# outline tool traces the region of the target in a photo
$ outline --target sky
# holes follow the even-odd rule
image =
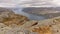
[[[32,6],[39,7],[44,7],[48,6],[48,7],[52,6],[56,7],[54,6],[60,6],[60,0],[0,0],[0,6],[3,7],[13,7],[17,6],[30,7],[34,7]]]

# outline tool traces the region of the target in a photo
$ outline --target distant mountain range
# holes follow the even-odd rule
[[[32,12],[37,11],[37,12],[40,11],[49,10],[60,11],[60,7],[37,7],[39,8],[35,7],[26,7],[28,8],[23,8],[23,11],[27,12],[31,12],[34,11]]]
[[[32,7],[27,7],[29,8],[25,8],[21,11],[23,11],[27,13],[34,14],[34,15],[43,16],[49,18],[60,16],[60,7],[38,7],[40,8]]]

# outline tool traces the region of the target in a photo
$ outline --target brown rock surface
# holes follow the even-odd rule
[[[11,10],[2,8],[1,10],[0,8],[0,23],[3,23],[7,25],[13,25],[11,24],[21,25],[25,23],[27,20],[28,22],[28,18],[24,16],[16,14]]]

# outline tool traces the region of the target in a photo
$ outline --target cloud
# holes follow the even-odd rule
[[[0,6],[16,6],[20,5],[18,6],[29,7],[35,7],[33,6],[38,7],[44,7],[48,6],[46,7],[54,6],[52,7],[60,6],[60,0],[0,0]]]

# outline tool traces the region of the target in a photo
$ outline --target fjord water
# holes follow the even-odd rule
[[[40,16],[32,14],[27,13],[23,11],[22,12],[23,8],[14,8],[14,10],[13,11],[18,14],[25,16],[32,20],[41,20],[46,19],[42,16]]]

